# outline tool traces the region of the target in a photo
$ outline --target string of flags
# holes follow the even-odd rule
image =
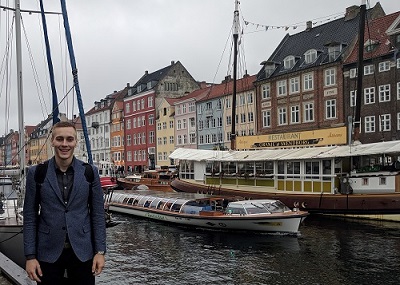
[[[244,20],[245,25],[248,26],[250,25],[256,27],[256,29],[260,29],[260,28],[266,31],[273,29],[283,29],[286,31],[290,29],[296,30],[298,27],[306,26],[306,24],[296,24],[279,26],[273,25],[266,25],[255,23],[248,21]],[[334,16],[331,16],[322,20],[317,21],[313,21],[313,26],[334,20],[340,17],[342,17],[342,14]]]

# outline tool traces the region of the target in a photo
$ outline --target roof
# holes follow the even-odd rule
[[[228,82],[223,82],[220,84],[212,85],[208,91],[207,95],[198,100],[198,102],[206,101],[214,98],[218,98],[227,95],[231,95],[233,92],[233,80],[229,80]],[[236,83],[236,92],[238,93],[251,90],[254,89],[253,81],[254,82],[256,78],[255,74],[251,76],[247,76],[237,80]]]
[[[364,45],[368,42],[377,44],[377,47],[370,52],[364,51],[364,59],[374,58],[382,56],[390,53],[394,51],[393,45],[390,41],[390,37],[386,33],[387,30],[391,25],[400,15],[400,11],[369,21],[371,22],[366,23],[364,35]],[[357,43],[353,49],[351,53],[345,61],[344,64],[354,63],[358,61],[358,50],[359,44],[357,40]]]
[[[328,46],[335,43],[343,45],[342,55],[346,48],[354,42],[355,38],[358,34],[359,24],[359,12],[356,17],[348,20],[344,17],[328,22],[319,26],[316,26],[296,34],[291,35],[287,34],[275,50],[266,63],[278,63],[275,70],[268,78],[270,78],[320,65],[323,64],[328,63]],[[311,49],[316,49],[318,57],[313,63],[307,64],[305,62],[305,52]],[[288,56],[294,56],[298,59],[292,69],[284,69],[284,59]],[[257,75],[257,80],[263,80],[267,78],[265,71],[265,63],[262,63],[263,66]],[[334,62],[341,60],[341,56],[339,56]]]
[[[113,104],[115,101],[122,100],[126,96],[128,91],[128,87],[125,87],[125,88],[119,91],[115,91],[112,93],[106,96],[105,98],[100,100],[100,102],[95,101],[95,106],[90,109],[89,111],[85,113],[85,115],[89,115],[106,110],[108,110],[112,109]],[[102,108],[100,104],[100,103],[105,101],[105,103]],[[111,102],[108,105],[107,102]]]
[[[234,161],[263,161],[286,160],[326,159],[330,158],[384,154],[400,154],[400,141],[389,141],[387,142],[383,142],[368,144],[323,147],[307,148],[285,149],[273,149],[241,151],[225,151],[205,150],[182,148],[176,149],[169,157],[173,159],[196,161]]]
[[[196,100],[200,100],[207,95],[212,87],[213,86],[207,86],[207,87],[199,89],[196,90],[182,97],[178,99],[181,99],[173,103],[177,104],[184,103],[184,102],[191,101],[191,99]]]

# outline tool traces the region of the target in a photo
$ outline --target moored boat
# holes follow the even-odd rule
[[[147,189],[159,191],[171,192],[173,191],[170,185],[175,177],[175,173],[167,169],[159,169],[155,170],[149,170],[145,171],[142,175],[137,174],[129,175],[123,178],[118,178],[118,184],[125,189],[143,189],[141,190]]]
[[[108,209],[113,212],[117,212],[150,219],[168,222],[175,224],[199,228],[229,231],[248,231],[268,233],[291,234],[297,234],[301,223],[308,214],[308,212],[290,210],[288,207],[278,200],[265,199],[261,200],[246,200],[236,197],[219,197],[203,195],[184,195],[181,193],[168,193],[157,191],[145,190],[132,193],[113,193],[106,199]]]

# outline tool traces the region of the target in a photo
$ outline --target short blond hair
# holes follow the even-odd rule
[[[61,122],[57,122],[54,126],[53,124],[52,131],[52,139],[54,139],[54,130],[57,128],[61,128],[70,127],[74,129],[75,133],[75,138],[77,138],[77,131],[75,126],[76,125],[68,121],[59,121]]]

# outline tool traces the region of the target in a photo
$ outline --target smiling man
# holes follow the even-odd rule
[[[103,201],[103,192],[101,188],[99,176],[96,167],[90,165],[94,178],[92,182],[87,181],[85,174],[88,165],[74,157],[74,150],[77,144],[77,135],[75,126],[68,122],[59,122],[53,126],[51,141],[55,156],[40,166],[34,166],[30,168],[27,176],[26,191],[24,205],[24,247],[26,259],[26,270],[30,279],[44,284],[62,284],[65,272],[67,273],[68,284],[95,284],[95,276],[101,273],[105,263],[106,237]],[[38,186],[36,174],[37,168],[46,165],[43,182]]]

